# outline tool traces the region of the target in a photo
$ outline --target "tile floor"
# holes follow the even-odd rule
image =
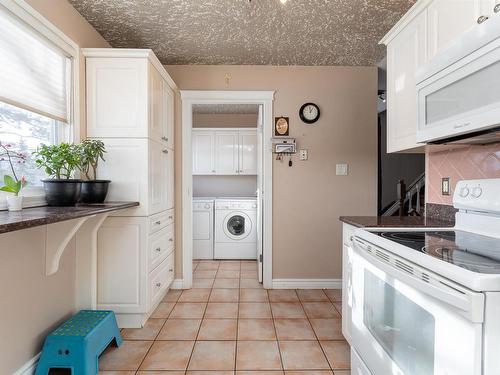
[[[124,344],[120,349],[109,347],[100,358],[100,375],[151,375],[155,374],[176,375],[180,374],[197,375],[231,375],[236,371],[236,375],[301,375],[309,374],[320,375],[348,375],[350,365],[349,348],[341,333],[341,295],[339,290],[266,290],[258,283],[256,263],[251,261],[194,261],[194,281],[193,289],[183,291],[171,290],[142,329],[122,329]]]

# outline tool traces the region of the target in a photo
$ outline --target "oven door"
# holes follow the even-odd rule
[[[352,345],[374,375],[481,375],[482,340],[482,324],[484,312],[484,294],[472,292],[437,275],[431,273],[393,254],[356,237],[354,243],[352,278],[353,296],[352,325]]]

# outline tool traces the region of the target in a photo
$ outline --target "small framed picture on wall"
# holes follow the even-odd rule
[[[274,134],[275,137],[288,137],[289,135],[289,117],[285,117],[281,116],[279,117],[275,117]]]

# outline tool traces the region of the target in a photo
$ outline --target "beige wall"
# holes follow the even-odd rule
[[[257,175],[226,176],[225,175],[213,176],[197,175],[199,176],[193,176],[193,197],[255,197],[257,188]]]
[[[193,127],[198,128],[225,127],[256,127],[258,114],[193,114]]]
[[[61,260],[59,271],[54,275],[46,277],[44,252],[45,236],[45,226],[31,229],[0,235],[0,282],[1,288],[0,309],[2,313],[0,321],[0,374],[11,374],[37,354],[40,350],[43,339],[48,332],[73,313],[75,306],[74,286],[75,280],[75,264],[74,241],[69,244]],[[92,28],[66,0],[26,0],[30,5],[45,17],[81,47],[109,47],[108,43]],[[80,113],[84,115],[84,64],[81,58],[80,91]],[[85,128],[82,116],[81,121],[81,129]]]
[[[338,220],[339,215],[376,215],[377,179],[377,123],[376,108],[377,72],[375,67],[282,67],[260,66],[166,66],[167,70],[181,89],[214,90],[275,90],[274,115],[290,116],[291,136],[296,137],[299,147],[309,149],[309,161],[299,161],[295,156],[293,167],[288,167],[288,162],[274,161],[273,192],[273,278],[341,278],[341,226]],[[176,137],[176,216],[181,218],[181,124],[177,120]],[[298,110],[302,104],[309,101],[317,102],[321,110],[321,119],[314,125],[303,125],[298,116]],[[348,176],[335,176],[335,163],[348,162],[350,171]],[[176,253],[177,277],[181,277],[182,253]],[[181,238],[180,220],[177,220],[177,238]],[[226,72],[232,77],[229,85],[225,84]]]

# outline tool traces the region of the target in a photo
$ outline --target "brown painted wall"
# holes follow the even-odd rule
[[[288,162],[274,161],[273,274],[273,278],[341,278],[341,225],[338,220],[339,215],[375,215],[377,191],[377,119],[376,108],[377,72],[375,67],[283,67],[261,66],[166,66],[167,70],[181,89],[206,90],[275,90],[274,115],[290,116],[291,136],[296,137],[299,147],[309,149],[309,160],[300,162],[295,156],[293,168],[288,167]],[[181,125],[179,116],[176,129],[176,217],[181,218]],[[298,108],[307,101],[317,102],[321,110],[321,119],[314,125],[304,125],[298,117]],[[350,171],[348,176],[335,176],[335,163],[349,162]],[[181,277],[182,255],[180,250],[176,254],[177,277]],[[181,225],[177,219],[177,239],[181,238]],[[228,86],[224,83],[227,72],[232,78]],[[181,242],[176,245],[181,250]]]
[[[37,354],[41,349],[44,337],[62,321],[73,313],[75,308],[75,262],[74,241],[71,241],[62,257],[59,271],[54,275],[45,277],[45,226],[26,230],[0,235],[0,285],[2,285],[1,302],[2,319],[0,321],[0,374],[11,374]],[[66,0],[26,0],[30,5],[45,17],[81,47],[109,47],[108,43],[92,28]],[[85,105],[84,99],[85,87],[83,57],[80,66],[80,97],[81,129],[85,128],[83,116]]]

